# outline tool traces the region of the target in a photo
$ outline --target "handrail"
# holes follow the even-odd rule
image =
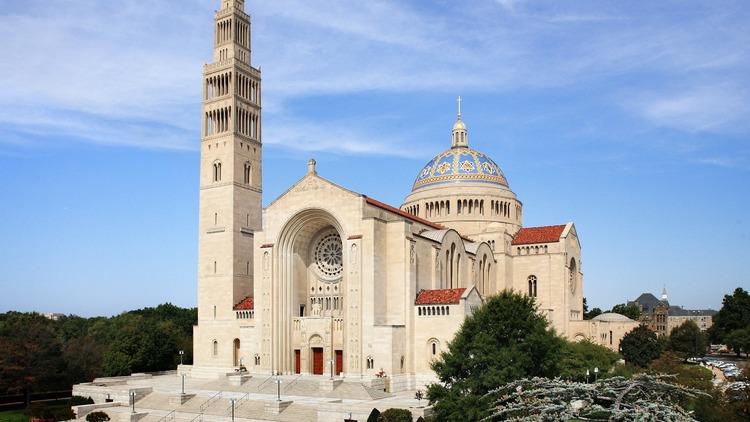
[[[199,413],[198,415],[189,421],[190,422],[203,422],[203,413]]]
[[[266,379],[258,386],[257,390],[260,391],[265,384],[267,382],[273,378],[274,378],[274,375],[271,375]]]
[[[249,393],[246,393],[238,399],[229,399],[234,401],[234,409],[235,411],[243,404],[248,401],[249,397]],[[227,416],[231,415],[232,409],[232,403],[229,403],[231,404],[227,407],[226,414]]]
[[[302,374],[299,374],[288,384],[284,387],[283,391],[286,392],[302,377]]]
[[[175,419],[175,410],[173,410],[166,415],[158,420],[157,422],[161,422],[174,421]]]
[[[210,398],[200,405],[200,410],[202,414],[212,403],[212,402],[217,400],[221,398],[222,392],[220,391],[214,395]]]

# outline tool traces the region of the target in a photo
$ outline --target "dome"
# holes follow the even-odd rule
[[[611,322],[632,322],[633,320],[621,314],[608,312],[609,313],[604,313],[597,316],[592,319],[598,321]]]
[[[507,189],[508,185],[507,180],[497,164],[485,154],[469,147],[455,146],[435,156],[424,166],[415,180],[412,191],[425,187],[439,184],[460,183],[485,183],[498,186]]]

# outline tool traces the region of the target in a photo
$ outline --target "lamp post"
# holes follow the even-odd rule
[[[277,401],[279,402],[281,401],[280,396],[280,391],[281,379],[279,378],[276,379],[277,387]]]
[[[136,413],[135,410],[135,403],[136,393],[134,390],[130,390],[129,392],[129,396],[131,401],[132,408],[131,413]]]
[[[589,383],[590,377],[590,372],[588,368],[586,371],[586,382]]]
[[[599,370],[598,367],[596,367],[594,368],[595,382],[596,382],[598,378],[598,374]]]
[[[231,420],[234,421],[235,417],[235,399],[231,398],[233,399],[230,399],[231,403]]]
[[[177,353],[179,353],[180,359],[180,365],[183,365],[183,357],[185,352],[183,351],[185,350],[181,350]]]
[[[181,374],[181,394],[184,395],[185,393],[185,374]]]

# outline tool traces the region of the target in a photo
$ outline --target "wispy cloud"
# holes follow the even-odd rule
[[[313,137],[332,122],[290,113],[290,105],[309,96],[338,96],[373,91],[396,93],[475,92],[554,93],[567,89],[595,89],[604,98],[621,101],[623,87],[627,87],[629,106],[622,110],[655,125],[686,131],[735,131],[747,129],[739,123],[750,99],[748,91],[735,90],[726,95],[710,87],[747,86],[750,62],[745,43],[748,38],[747,12],[734,2],[692,10],[681,7],[679,17],[665,6],[609,8],[598,2],[553,5],[521,0],[487,0],[465,4],[437,4],[427,8],[414,2],[333,0],[325,3],[295,0],[248,3],[253,15],[253,64],[263,66],[266,117],[265,142],[295,148],[334,148],[342,153],[367,154],[402,151],[405,141],[398,136],[389,136],[396,148],[371,147],[385,134],[352,124],[340,133],[334,146]],[[154,148],[193,149],[197,135],[200,94],[200,64],[209,60],[212,16],[205,0],[157,1],[124,0],[104,3],[94,0],[30,0],[0,10],[0,54],[4,59],[0,65],[0,108],[3,123],[14,132],[35,134],[60,132],[86,142]],[[290,142],[295,137],[305,137],[310,142]],[[674,86],[681,86],[681,92],[668,91]]]

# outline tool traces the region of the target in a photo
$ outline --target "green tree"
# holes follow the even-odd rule
[[[620,344],[621,352],[626,362],[643,367],[647,367],[649,363],[660,356],[661,352],[661,347],[655,333],[646,327],[641,325],[631,331],[624,336]]]
[[[586,370],[593,371],[594,368],[598,368],[601,374],[607,373],[619,359],[619,355],[613,352],[607,348],[593,343],[589,341],[582,341],[580,342],[565,342],[562,350],[558,374],[562,379],[577,381],[586,381]]]
[[[742,351],[747,355],[750,355],[750,329],[737,329],[724,336],[724,341],[739,357]]]
[[[103,363],[103,368],[105,376],[127,375],[136,372],[145,372],[162,370],[172,368],[179,349],[173,333],[168,328],[158,322],[151,319],[146,319],[139,315],[129,315],[125,320],[114,339],[110,350],[104,354]]]
[[[539,313],[533,298],[516,293],[505,291],[489,298],[487,302],[466,319],[452,341],[447,346],[447,350],[431,365],[441,382],[428,386],[427,396],[435,411],[437,420],[480,420],[486,407],[483,395],[509,381],[530,376],[556,376],[563,342],[549,327],[546,318]]]
[[[641,312],[637,305],[633,304],[625,305],[627,304],[618,304],[613,307],[610,312],[620,314],[637,321],[640,317],[642,313]]]
[[[378,422],[412,422],[413,418],[411,412],[406,409],[401,409],[391,408],[381,413],[378,418]]]
[[[722,307],[717,314],[713,316],[713,324],[710,330],[711,341],[717,343],[725,343],[724,337],[734,330],[750,328],[750,294],[742,288],[737,288],[732,295],[725,295],[723,300]]]
[[[603,313],[603,312],[600,308],[596,307],[590,310],[589,310],[587,302],[587,300],[584,296],[583,301],[583,316],[584,320],[590,320]]]
[[[706,337],[694,321],[687,321],[681,325],[672,329],[670,333],[667,345],[667,349],[673,352],[686,361],[691,357],[699,357],[705,355],[708,345]]]
[[[0,394],[6,394],[19,393],[26,390],[35,391],[46,391],[50,389],[61,389],[69,386],[69,381],[66,375],[66,364],[62,358],[61,343],[54,330],[53,322],[41,315],[34,313],[26,313],[10,312],[0,317]]]
[[[367,419],[367,422],[378,422],[379,417],[381,413],[377,408],[373,408],[370,414]]]

